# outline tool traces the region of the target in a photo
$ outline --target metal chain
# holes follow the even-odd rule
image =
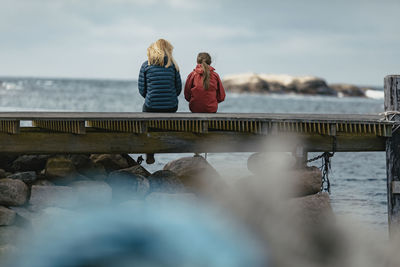
[[[322,172],[322,178],[321,191],[325,191],[329,193],[330,193],[330,187],[329,172],[331,169],[331,163],[330,158],[334,156],[336,149],[337,141],[335,136],[333,136],[332,152],[325,152],[311,159],[307,160],[307,163],[322,159],[322,163],[320,167],[319,168]]]

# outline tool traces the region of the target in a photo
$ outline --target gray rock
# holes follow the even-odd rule
[[[31,189],[31,197],[29,202],[34,210],[46,207],[73,208],[77,206],[78,202],[78,195],[76,191],[72,187],[64,186],[43,186],[33,185]]]
[[[195,156],[193,157],[186,157],[175,160],[170,162],[164,166],[164,170],[168,170],[171,171],[177,175],[186,188],[194,192],[200,193],[211,190],[219,190],[227,186],[218,173],[203,157],[199,156]]]
[[[47,155],[21,155],[23,156],[19,156],[16,160],[14,160],[11,166],[14,172],[19,172],[36,171],[38,172],[44,169],[48,158],[51,156]]]
[[[12,210],[2,206],[0,206],[0,226],[6,226],[11,225],[14,223],[16,216],[16,212]]]
[[[296,170],[289,173],[290,180],[289,182],[293,189],[293,194],[296,196],[300,196],[313,195],[321,191],[322,179],[322,174],[320,170],[316,167],[307,167],[307,168]]]
[[[11,167],[13,161],[18,158],[18,155],[6,155],[2,154],[1,156],[0,154],[0,168],[6,170],[6,171],[10,171],[12,170]]]
[[[149,180],[150,186],[150,191],[153,192],[176,193],[181,193],[185,191],[185,187],[184,186],[177,175],[173,172],[169,170],[161,170],[155,172],[147,178]]]
[[[78,197],[78,201],[81,207],[82,206],[105,205],[110,203],[112,199],[112,190],[110,186],[106,183],[101,181],[76,181],[69,185],[77,191]]]
[[[327,222],[333,218],[333,212],[331,207],[329,194],[325,192],[315,194],[303,197],[296,198],[289,200],[289,206],[292,212],[296,219],[301,223],[308,225],[320,225]]]
[[[336,96],[337,92],[328,86],[325,80],[317,77],[305,76],[298,77],[286,75],[258,74],[253,73],[249,74],[229,75],[223,79],[223,83],[226,88],[231,91],[238,92],[273,93],[291,93],[311,95],[329,95]]]
[[[104,167],[107,172],[111,172],[117,170],[124,169],[138,164],[134,160],[128,156],[121,154],[93,154],[89,157],[94,163],[98,163],[104,166]]]
[[[15,226],[2,226],[4,227],[0,227],[0,246],[9,245],[15,245],[18,241],[23,230],[23,229],[20,228]]]
[[[7,174],[5,170],[1,169],[0,170],[0,179],[3,178],[7,177]]]
[[[71,160],[64,157],[54,157],[48,159],[46,164],[45,173],[46,178],[56,183],[65,184],[71,182],[76,179],[77,173],[75,167]]]
[[[19,180],[9,179],[0,179],[0,205],[11,206],[18,206],[22,205],[26,202],[28,195],[28,186],[23,182]]]
[[[30,184],[34,183],[36,181],[37,177],[36,173],[33,171],[29,171],[27,172],[21,172],[13,174],[7,177],[7,178],[11,179],[15,179],[20,180],[29,185]]]
[[[140,199],[147,195],[150,189],[150,186],[148,181],[144,176],[138,175],[128,172],[124,170],[116,171],[110,173],[106,180],[106,181],[112,188],[113,196],[113,200],[120,202],[129,200],[134,199]]]
[[[291,155],[287,153],[271,152],[273,153],[258,153],[260,152],[251,154],[247,161],[247,166],[248,170],[254,174],[259,175],[264,175],[271,170],[278,170],[282,166],[282,162],[284,162],[285,170],[295,167],[296,159]]]
[[[140,175],[146,177],[148,177],[152,174],[145,169],[145,168],[140,165],[136,165],[125,169],[121,169],[120,171],[127,172],[137,175]]]
[[[10,206],[9,209],[10,209],[16,213],[16,215],[20,217],[25,220],[30,221],[37,216],[38,216],[38,214],[29,210],[28,208],[22,207],[16,207]]]
[[[361,88],[353,85],[347,84],[331,84],[330,87],[337,92],[338,92],[338,94],[342,96],[353,97],[366,97],[366,90],[365,88]]]
[[[48,180],[44,179],[40,179],[36,180],[33,184],[34,185],[51,186],[55,185],[55,184]]]
[[[81,169],[85,169],[91,166],[93,162],[91,161],[90,156],[91,155],[81,154],[71,154],[64,157],[70,160],[71,160],[77,171],[80,171]]]

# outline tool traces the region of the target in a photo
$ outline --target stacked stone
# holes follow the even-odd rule
[[[15,250],[16,237],[27,228],[35,230],[35,223],[42,214],[48,215],[52,213],[56,216],[61,212],[74,210],[74,212],[87,209],[107,207],[109,205],[125,205],[135,201],[141,204],[145,201],[162,202],[167,199],[186,200],[192,201],[197,198],[184,184],[180,178],[188,178],[187,173],[180,176],[167,167],[152,174],[140,165],[127,154],[95,154],[91,155],[38,155],[4,156],[0,157],[0,254],[6,254],[10,251]],[[193,171],[194,167],[190,168],[191,163],[198,167],[200,161],[205,165],[209,164],[202,158],[189,158],[183,160],[188,168]],[[181,174],[183,170],[173,169]],[[208,165],[216,174],[215,169]]]

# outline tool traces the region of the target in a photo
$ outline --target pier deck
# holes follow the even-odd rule
[[[261,144],[269,137],[276,136],[292,139],[295,135],[306,151],[312,152],[323,151],[331,151],[334,138],[336,151],[385,151],[385,144],[386,138],[391,136],[392,130],[392,122],[383,121],[383,117],[378,115],[336,114],[288,114],[220,113],[210,114],[188,113],[115,113],[71,112],[0,112],[0,153],[36,154],[45,153],[172,153],[199,152],[254,152],[266,150]],[[32,127],[22,126],[26,124]]]

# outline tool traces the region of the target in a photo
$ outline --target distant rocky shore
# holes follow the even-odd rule
[[[367,97],[367,91],[372,90],[371,88],[361,87],[349,84],[328,84],[324,79],[312,76],[293,76],[281,74],[280,75],[247,73],[247,74],[228,75],[223,78],[224,87],[229,91],[239,93],[264,93],[287,94],[314,95],[336,96],[340,97],[344,96],[349,97]]]

